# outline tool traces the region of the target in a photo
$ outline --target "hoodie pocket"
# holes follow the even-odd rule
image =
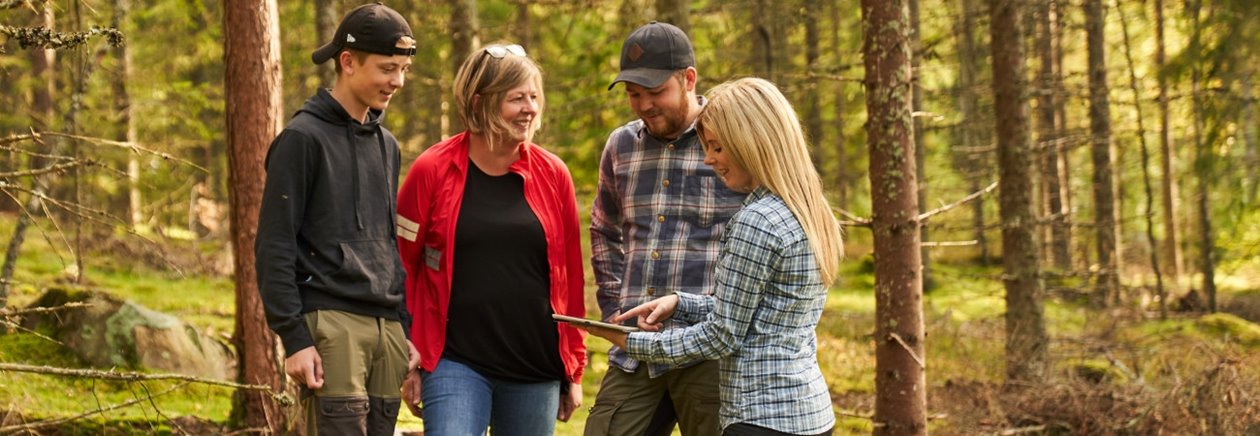
[[[339,243],[342,256],[341,268],[333,274],[336,282],[352,296],[376,300],[382,303],[398,304],[402,297],[401,291],[404,287],[405,275],[397,250],[396,242],[392,239],[379,239],[381,240],[347,241]]]

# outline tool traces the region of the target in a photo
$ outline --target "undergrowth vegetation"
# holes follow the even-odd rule
[[[1109,310],[1094,309],[1076,285],[1057,287],[1046,295],[1046,310],[1052,365],[1045,378],[1032,385],[1004,384],[1004,345],[1003,292],[996,267],[976,267],[970,262],[945,260],[932,265],[936,285],[924,299],[930,431],[936,434],[971,434],[1013,431],[1054,434],[1260,434],[1260,329],[1257,324],[1260,290],[1225,286],[1221,313],[1171,312],[1167,320],[1159,320],[1154,308],[1131,305]],[[200,433],[221,431],[231,411],[231,389],[175,382],[110,382],[0,370],[0,433],[22,430],[21,424],[42,420],[76,418],[70,423],[37,429],[41,433]],[[189,247],[176,240],[159,249],[161,261],[119,254],[119,244],[100,243],[84,253],[88,279],[82,287],[98,289],[178,317],[226,342],[232,330],[234,297],[229,278],[200,263],[223,263],[223,247]],[[819,361],[833,394],[839,434],[871,433],[874,398],[873,274],[869,257],[852,256],[843,263],[840,283],[832,289],[818,332]],[[63,248],[50,247],[47,238],[31,238],[22,254],[8,308],[23,308],[49,287],[65,287],[73,259]],[[65,367],[84,366],[71,352],[39,333],[8,326],[0,338],[0,362]],[[583,387],[585,405],[570,422],[558,425],[557,435],[578,435],[607,367],[607,342],[589,338],[591,356]],[[399,428],[420,431],[422,422],[403,411]],[[1233,275],[1223,283],[1254,283],[1256,278]],[[1257,269],[1236,262],[1235,274]],[[0,234],[6,234],[11,223],[0,219]],[[598,311],[591,295],[590,315]],[[127,407],[95,412],[131,402]]]

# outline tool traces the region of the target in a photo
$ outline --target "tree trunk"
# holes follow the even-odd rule
[[[515,32],[516,43],[522,46],[529,53],[537,59],[540,54],[532,52],[534,35],[533,28],[533,22],[530,11],[529,2],[523,1],[517,4]]]
[[[926,212],[928,207],[927,197],[926,156],[926,145],[924,139],[923,106],[922,77],[920,69],[922,53],[920,16],[920,0],[908,0],[910,16],[910,47],[912,54],[911,62],[912,76],[912,109],[914,124],[915,164],[917,185],[916,190],[919,214]],[[929,247],[920,246],[920,256],[922,268],[922,275],[921,286],[925,292],[933,286],[930,264]],[[927,226],[920,226],[920,241],[928,241],[929,237]]]
[[[450,77],[452,82],[462,64],[481,44],[479,38],[479,18],[476,0],[448,0],[451,14],[448,30],[451,37],[452,47],[450,56],[451,64]],[[459,115],[454,113],[456,105],[450,101],[448,113],[445,117],[448,121],[444,123],[448,127],[443,129],[442,137],[446,137],[453,133],[461,132],[465,129]],[[444,93],[449,101],[450,94]]]
[[[922,313],[920,246],[911,103],[910,39],[907,4],[902,0],[862,0],[863,42],[868,119],[867,127],[872,208],[872,229],[874,240],[876,310],[876,374],[875,435],[926,434],[926,388],[924,353],[924,329]]]
[[[1088,51],[1088,66],[1090,103],[1089,107],[1092,163],[1094,167],[1093,184],[1097,260],[1099,267],[1096,288],[1103,298],[1104,305],[1109,306],[1119,302],[1118,245],[1115,186],[1112,174],[1113,164],[1112,144],[1110,129],[1108,85],[1105,56],[1104,27],[1104,8],[1102,0],[1086,0],[1084,4]]]
[[[691,35],[690,19],[690,2],[686,0],[656,0],[657,20],[675,25],[687,35]]]
[[[817,76],[820,55],[818,17],[821,12],[821,2],[810,1],[805,4],[806,10],[802,17],[804,21],[805,33],[806,69],[808,76],[805,80],[806,91],[801,96],[805,103],[804,118],[807,137],[812,150],[811,156],[814,165],[820,174],[825,174],[823,165],[825,153],[823,147],[823,126],[820,99],[820,81]]]
[[[976,151],[986,145],[981,125],[984,116],[979,109],[977,66],[983,63],[983,59],[980,55],[974,33],[976,23],[974,17],[981,12],[977,0],[962,0],[959,24],[957,22],[959,75],[958,82],[958,100],[962,117],[957,130],[963,150],[953,154],[956,164],[965,175],[970,192],[977,192],[983,187],[982,178],[986,177],[985,173],[984,154]],[[970,203],[973,235],[979,249],[979,259],[982,265],[988,265],[990,261],[986,231],[984,207],[984,197],[979,197]]]
[[[315,44],[311,47],[320,47],[330,42],[339,23],[340,15],[337,0],[314,0],[315,24]],[[316,69],[321,87],[332,87],[336,79],[335,60],[318,65]]]
[[[1197,216],[1200,226],[1200,265],[1202,277],[1202,285],[1208,304],[1209,311],[1214,314],[1217,310],[1216,289],[1214,278],[1215,269],[1214,254],[1215,247],[1210,210],[1210,183],[1213,176],[1212,170],[1213,162],[1210,146],[1203,140],[1204,120],[1204,105],[1202,93],[1202,56],[1201,51],[1202,25],[1200,17],[1201,0],[1192,0],[1187,3],[1192,20],[1192,32],[1188,51],[1194,54],[1191,78],[1193,113],[1193,137],[1195,145],[1195,174],[1198,179],[1196,192]]]
[[[1253,92],[1253,77],[1249,75],[1242,80],[1242,91],[1243,107],[1239,124],[1241,128],[1241,134],[1245,147],[1244,153],[1245,178],[1244,182],[1246,193],[1244,204],[1254,206],[1260,182],[1260,161],[1260,152],[1257,135],[1260,130],[1257,126],[1260,121],[1256,116],[1255,107],[1255,96]]]
[[[31,128],[41,132],[52,130],[52,123],[55,118],[53,99],[56,82],[51,72],[56,59],[55,50],[34,48],[27,50],[31,67],[30,75],[34,84],[30,108]],[[14,230],[6,247],[4,262],[0,269],[0,309],[6,306],[12,279],[29,224],[32,218],[30,214],[39,206],[39,198],[31,195],[26,205],[13,204],[19,212]],[[39,7],[33,21],[34,27],[54,28],[53,4],[46,2]],[[32,155],[27,158],[27,169],[43,168],[45,160],[38,156]],[[47,190],[40,177],[32,177],[31,186],[32,190],[38,192],[46,192]],[[5,201],[18,201],[19,195],[12,191]],[[52,150],[40,150],[40,152],[51,154]],[[17,157],[21,154],[11,153]]]
[[[1038,103],[1037,111],[1040,129],[1039,144],[1036,148],[1041,168],[1042,191],[1045,195],[1045,210],[1050,229],[1048,241],[1053,266],[1061,271],[1068,271],[1072,268],[1070,251],[1071,231],[1065,219],[1068,212],[1064,206],[1062,191],[1066,180],[1061,180],[1059,169],[1062,125],[1057,124],[1055,89],[1060,72],[1056,70],[1056,63],[1054,47],[1058,20],[1058,6],[1054,0],[1043,0],[1038,3],[1036,46],[1040,59],[1040,70],[1036,94]]]
[[[115,123],[119,131],[115,138],[120,141],[134,143],[137,139],[136,127],[133,121],[130,99],[127,84],[131,68],[131,52],[128,44],[121,44],[111,49],[118,63],[111,79],[113,87],[114,111],[118,118]],[[140,175],[139,157],[134,153],[129,153],[127,162],[128,214],[131,226],[135,228],[143,223],[143,215],[141,210],[142,200],[139,183]],[[113,21],[111,25],[116,29],[123,30],[130,13],[131,0],[114,0]]]
[[[1160,247],[1172,283],[1178,283],[1181,274],[1183,262],[1179,242],[1177,223],[1178,210],[1176,187],[1176,180],[1172,164],[1173,158],[1172,137],[1171,137],[1167,78],[1163,72],[1166,61],[1163,7],[1163,0],[1154,0],[1156,41],[1155,69],[1157,73],[1159,90],[1158,94],[1160,117],[1160,164],[1162,176],[1160,187],[1162,202],[1161,214],[1165,239]]]
[[[848,207],[848,203],[850,188],[850,178],[849,170],[851,166],[846,147],[847,136],[845,132],[846,124],[846,82],[838,81],[834,86],[835,137],[833,141],[836,161],[835,190],[837,197],[837,204],[843,207]],[[842,26],[842,16],[840,3],[833,0],[830,4],[830,13],[832,21],[831,34],[831,48],[836,59],[845,59],[840,37],[840,30]]]
[[[1142,166],[1141,171],[1143,178],[1146,202],[1145,207],[1146,236],[1150,247],[1149,254],[1152,269],[1156,282],[1156,296],[1159,301],[1160,319],[1167,319],[1166,296],[1158,256],[1158,242],[1155,236],[1154,213],[1154,197],[1149,168],[1149,154],[1146,139],[1146,131],[1141,103],[1143,99],[1135,69],[1129,34],[1128,22],[1122,9],[1117,6],[1117,14],[1120,18],[1122,26],[1122,35],[1124,39],[1124,51],[1127,63],[1131,89],[1134,100]]]
[[[1046,371],[1046,351],[1048,341],[1044,323],[1038,253],[1035,243],[1032,189],[1033,165],[1028,143],[1029,131],[1028,109],[1025,99],[1025,62],[1023,50],[1022,9],[1020,0],[991,0],[990,5],[990,20],[999,179],[999,195],[1002,235],[1003,280],[1006,292],[1006,373],[1009,382],[1032,382],[1040,379]]]
[[[253,250],[264,181],[264,159],[267,146],[279,132],[282,119],[280,46],[277,6],[275,0],[240,0],[227,3],[224,11],[226,128],[228,148],[232,246],[235,263],[234,279],[236,304],[235,330],[232,339],[240,357],[240,383],[267,385],[278,391],[283,389],[276,339],[266,324],[257,284]],[[245,428],[263,428],[278,434],[287,430],[286,413],[264,392],[238,390],[234,398],[233,416],[235,424]]]

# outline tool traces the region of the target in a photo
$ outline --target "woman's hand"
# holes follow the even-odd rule
[[[621,323],[629,319],[637,317],[637,324],[639,328],[645,331],[655,332],[661,329],[661,322],[671,317],[675,310],[680,299],[675,293],[667,296],[650,301],[627,311],[613,318],[612,323]]]
[[[419,406],[422,396],[422,383],[419,369],[414,368],[409,370],[406,377],[403,382],[402,391],[402,401],[413,415],[418,418],[423,418],[422,410]]]
[[[567,393],[561,396],[557,415],[557,419],[563,422],[567,422],[571,418],[573,414],[582,404],[583,396],[582,387],[580,383],[571,383]]]

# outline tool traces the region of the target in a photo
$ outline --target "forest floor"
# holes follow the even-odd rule
[[[1145,288],[1129,289],[1129,302],[1117,308],[1098,309],[1081,283],[1060,283],[1047,291],[1045,312],[1049,334],[1049,367],[1043,380],[1020,385],[1004,383],[1004,346],[1003,295],[998,268],[949,259],[933,265],[934,288],[924,297],[929,430],[937,434],[1260,434],[1260,310],[1260,258],[1219,273],[1221,314],[1170,309],[1168,318],[1161,321],[1154,307],[1143,307]],[[67,283],[76,266],[64,240],[36,232],[28,235],[11,290],[9,308],[26,307],[48,288],[72,286],[103,290],[155,310],[175,315],[201,330],[226,341],[233,328],[234,295],[222,246],[149,236],[161,245],[108,235],[90,235],[84,248],[85,280],[76,286]],[[219,433],[231,414],[231,388],[173,382],[106,382],[58,376],[0,371],[0,434],[27,431],[40,434]],[[840,283],[832,289],[818,331],[819,361],[834,397],[838,434],[870,434],[874,407],[873,276],[870,256],[852,256],[843,263]],[[84,365],[62,346],[11,326],[0,331],[0,362],[78,368]],[[583,380],[585,406],[592,404],[607,366],[607,343],[592,337],[590,365]],[[558,424],[557,435],[579,435],[587,412],[584,406],[570,422]],[[399,424],[404,431],[420,431],[423,423],[402,411]],[[12,217],[0,218],[0,235],[11,235]],[[32,428],[22,426],[72,417],[69,423]],[[870,251],[858,244],[850,244],[849,253]],[[102,409],[129,402],[136,404],[98,413]],[[597,311],[591,295],[590,313]]]

